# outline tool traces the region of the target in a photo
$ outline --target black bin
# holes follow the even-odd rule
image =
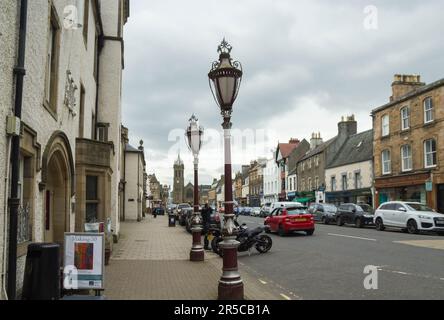
[[[38,243],[28,245],[25,269],[22,298],[24,300],[59,300],[61,293],[60,286],[61,282],[60,267],[60,244]]]
[[[173,214],[169,214],[168,219],[169,223],[169,227],[175,227],[176,225],[176,216]]]

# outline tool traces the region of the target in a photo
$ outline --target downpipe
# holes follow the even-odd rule
[[[7,291],[6,282],[7,258],[6,260],[7,253],[8,229],[7,231],[8,221],[8,204],[5,200],[4,207],[4,228],[3,233],[4,237],[3,242],[3,255],[4,259],[3,260],[1,277],[2,279],[2,287],[3,295],[7,301],[8,299],[8,295]],[[8,199],[9,179],[10,161],[7,161],[5,168],[5,180],[4,199]],[[11,137],[8,137],[7,144],[7,159],[11,158],[10,157],[11,149]]]

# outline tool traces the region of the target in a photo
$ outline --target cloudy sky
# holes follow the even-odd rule
[[[202,183],[209,183],[223,172],[223,159],[221,117],[209,89],[207,75],[212,61],[217,59],[217,47],[224,36],[233,47],[232,57],[241,62],[245,71],[238,99],[234,105],[233,122],[234,128],[233,165],[247,164],[257,157],[271,157],[271,149],[276,147],[277,142],[287,142],[290,137],[309,140],[312,132],[320,132],[325,141],[337,133],[337,123],[343,115],[355,114],[360,132],[371,128],[370,110],[389,101],[394,73],[420,74],[423,81],[429,83],[444,77],[444,45],[441,22],[444,5],[442,0],[404,1],[316,0],[298,1],[292,0],[131,0],[131,16],[126,26],[125,37],[124,105],[123,116],[124,124],[129,128],[131,143],[137,146],[140,139],[144,140],[148,171],[157,175],[163,184],[172,184],[172,166],[179,150],[185,163],[186,182],[192,179],[192,158],[184,142],[183,132],[192,113],[196,114],[206,131],[205,142],[200,158],[200,178]]]

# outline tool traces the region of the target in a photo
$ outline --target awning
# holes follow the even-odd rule
[[[306,197],[304,198],[298,198],[293,200],[293,202],[297,202],[304,203],[308,202],[313,201],[316,199],[312,197]]]

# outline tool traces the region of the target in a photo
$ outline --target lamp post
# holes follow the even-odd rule
[[[232,185],[231,148],[231,117],[233,104],[237,97],[243,73],[241,64],[237,61],[233,61],[230,55],[232,48],[224,38],[222,42],[218,47],[219,61],[213,62],[212,67],[208,75],[210,87],[214,98],[220,109],[223,119],[222,126],[224,130],[225,182],[224,224],[222,232],[223,240],[219,245],[223,253],[223,272],[219,281],[218,292],[218,298],[221,300],[242,300],[244,296],[244,284],[238,271],[237,250],[239,243],[236,239],[238,233],[238,229],[234,223]]]
[[[192,153],[194,158],[194,207],[192,221],[192,227],[191,229],[193,237],[192,247],[190,253],[190,261],[204,261],[204,250],[201,244],[202,220],[199,210],[199,196],[198,173],[198,160],[199,152],[201,148],[202,144],[203,128],[200,127],[198,120],[194,114],[189,120],[189,125],[186,131],[186,138],[188,146]]]

